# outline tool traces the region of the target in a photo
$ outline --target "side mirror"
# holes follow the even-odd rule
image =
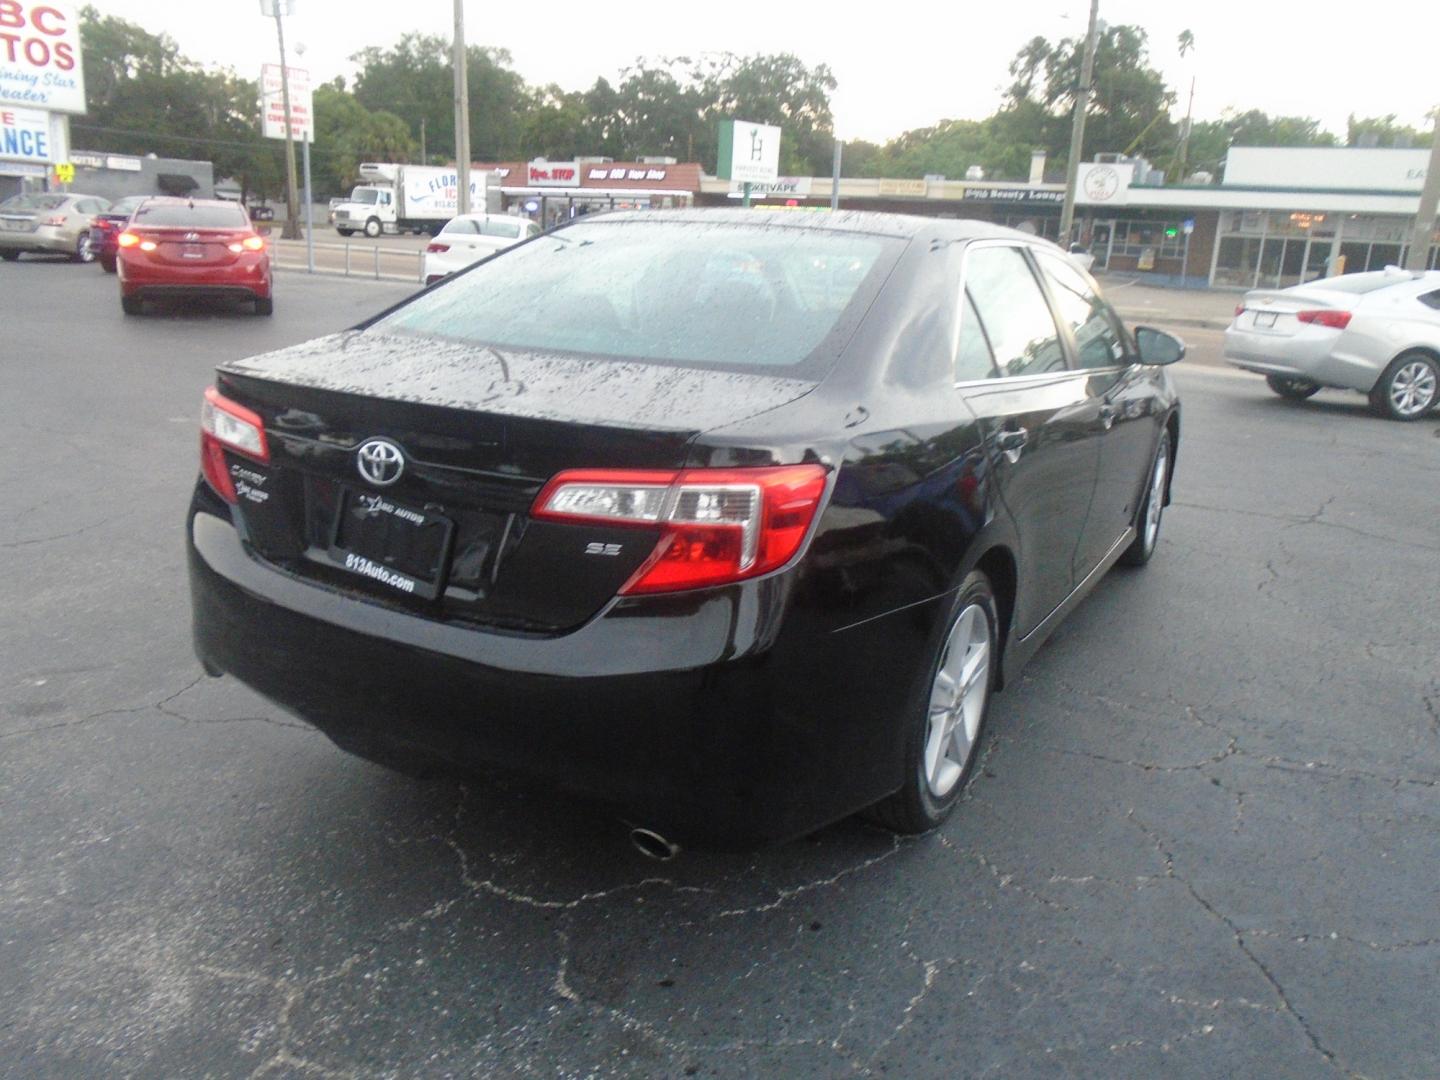
[[[1187,351],[1183,341],[1174,335],[1164,331],[1149,327],[1140,326],[1135,328],[1135,336],[1139,352],[1140,362],[1149,365],[1166,365],[1175,363],[1182,359]]]

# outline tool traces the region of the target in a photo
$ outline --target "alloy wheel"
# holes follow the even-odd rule
[[[1389,398],[1396,413],[1406,418],[1420,415],[1432,406],[1436,401],[1437,381],[1435,371],[1430,364],[1418,359],[1402,365],[1395,373],[1388,389]]]
[[[989,615],[980,603],[970,603],[960,612],[951,628],[932,686],[928,708],[928,724],[924,755],[925,774],[931,794],[939,799],[949,795],[959,781],[974,753],[989,691],[992,635]]]
[[[1166,481],[1168,474],[1169,442],[1168,438],[1162,438],[1153,467],[1146,507],[1144,527],[1144,544],[1147,553],[1153,550],[1157,541],[1162,517]]]

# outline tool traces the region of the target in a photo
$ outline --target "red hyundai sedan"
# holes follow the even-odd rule
[[[253,302],[256,315],[273,314],[271,261],[266,240],[255,232],[242,207],[230,201],[151,197],[137,210],[118,240],[117,264],[121,290],[121,307],[127,315],[141,314],[146,300],[204,297],[230,298]]]

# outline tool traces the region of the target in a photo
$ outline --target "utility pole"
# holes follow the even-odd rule
[[[842,143],[837,134],[834,143],[834,148],[832,170],[832,189],[830,203],[830,209],[838,212],[839,204],[839,192],[841,175],[842,155]]]
[[[1182,130],[1177,156],[1178,164],[1178,174],[1176,178],[1177,183],[1184,183],[1187,170],[1188,144],[1191,134],[1195,77],[1192,77],[1186,116]]]
[[[426,150],[426,117],[422,115],[420,123],[421,160],[421,164],[428,164],[428,156]]]
[[[468,83],[464,29],[463,0],[454,0],[454,55],[453,59],[454,77],[455,139],[457,174],[457,213],[462,214],[470,213],[470,153]]]
[[[276,24],[281,66],[282,103],[286,124],[285,147],[286,175],[286,218],[281,235],[282,239],[297,239],[299,235],[297,216],[297,191],[296,158],[292,126],[288,73],[282,15],[288,9],[293,9],[293,5],[287,0],[272,0],[273,12]],[[262,0],[262,10],[266,3]]]
[[[1059,229],[1059,237],[1062,247],[1069,244],[1073,228],[1076,190],[1083,147],[1084,128],[1093,74],[1094,58],[1097,44],[1099,0],[1091,0],[1088,27],[1079,82],[1076,92],[1067,170],[1066,188]]]
[[[1437,209],[1440,205],[1440,106],[1433,111],[1435,123],[1431,151],[1414,227],[1404,268],[1413,271],[1421,271],[1425,269],[1437,221]]]

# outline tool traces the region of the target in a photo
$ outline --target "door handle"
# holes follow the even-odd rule
[[[1024,428],[1011,428],[1002,430],[996,435],[995,446],[1013,463],[1018,461],[1021,451],[1028,441],[1028,431]]]

